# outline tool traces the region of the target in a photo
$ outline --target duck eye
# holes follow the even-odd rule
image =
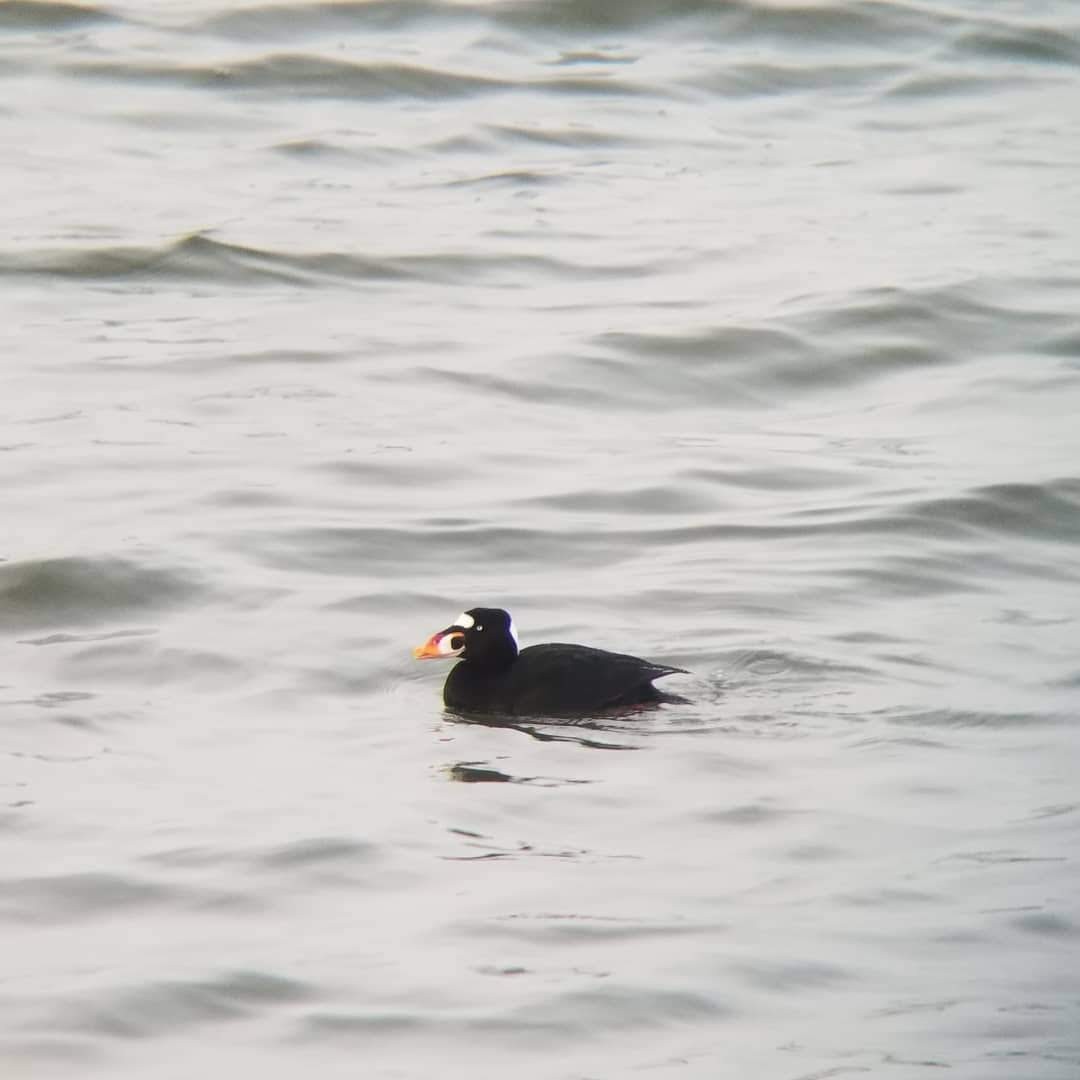
[[[478,632],[483,631],[484,628],[483,625],[476,625],[474,629]]]

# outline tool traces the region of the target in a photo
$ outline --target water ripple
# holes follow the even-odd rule
[[[125,558],[72,556],[65,558],[16,562],[0,565],[0,627],[15,630],[100,623],[107,620],[171,608],[196,602],[205,597],[206,583],[199,573],[174,567],[154,566],[151,559],[135,560]]]
[[[272,1009],[306,1003],[319,996],[313,987],[301,981],[259,971],[239,971],[204,980],[159,981],[87,995],[88,999],[73,998],[56,1005],[42,1026],[57,1032],[83,1033],[106,1038],[141,1039],[187,1030],[204,1025],[243,1020],[261,1015]]]
[[[6,920],[23,923],[53,923],[62,924],[170,902],[176,898],[176,894],[166,887],[146,880],[98,872],[89,872],[36,878],[7,879],[0,893],[0,916]]]
[[[13,30],[51,31],[98,24],[123,21],[117,15],[107,9],[89,4],[75,4],[42,0],[10,0],[0,6],[0,27]]]
[[[214,240],[200,233],[153,248],[59,248],[6,255],[0,275],[45,275],[93,281],[123,279],[154,281],[189,281],[241,285],[259,285],[274,281],[320,288],[337,281],[343,283],[414,281],[466,285],[512,273],[560,279],[579,277],[623,277],[640,275],[645,270],[632,264],[586,265],[543,256],[516,255],[511,257],[473,253],[438,255],[391,255],[380,257],[331,252],[305,254],[268,250]]]
[[[514,80],[452,72],[431,67],[385,62],[353,62],[314,55],[289,53],[223,64],[171,66],[115,60],[81,61],[67,64],[63,71],[72,78],[134,83],[143,86],[166,85],[180,88],[228,92],[247,91],[273,96],[284,93],[303,98],[331,98],[379,103],[398,100],[441,101],[478,95],[540,89],[549,94],[622,96],[657,95],[657,89],[640,87],[604,72],[593,76],[547,76],[531,80]]]

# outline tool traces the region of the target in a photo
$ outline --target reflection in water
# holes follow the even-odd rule
[[[516,776],[488,767],[482,762],[462,762],[447,766],[447,774],[451,780],[466,783],[505,783],[530,784],[535,786],[552,787],[593,783],[593,780],[534,776]]]
[[[639,746],[621,743],[608,742],[581,736],[561,734],[542,729],[535,724],[493,716],[466,716],[446,712],[447,718],[454,723],[506,729],[516,731],[542,742],[569,742],[593,749],[610,750],[638,750]],[[585,728],[591,730],[614,730],[598,722],[577,720],[572,722],[557,723],[561,730],[571,726],[576,729]],[[536,723],[548,724],[557,722],[541,720]]]
[[[634,852],[622,851],[605,851],[572,845],[555,845],[524,840],[502,841],[494,837],[467,829],[451,827],[446,832],[462,839],[462,844],[471,851],[467,854],[444,854],[438,857],[443,861],[468,862],[499,860],[511,860],[525,857],[566,861],[582,860],[591,863],[635,863],[641,861],[642,856]],[[503,918],[514,918],[508,915]]]
[[[531,778],[517,778],[494,769],[478,767],[469,763],[458,763],[447,767],[448,774],[452,780],[468,783],[485,783],[528,782]]]

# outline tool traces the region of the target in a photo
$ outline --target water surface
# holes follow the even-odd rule
[[[1080,800],[1077,796],[1080,582],[1080,16],[1066,1],[890,3],[344,2],[162,4],[0,3],[7,158],[0,252],[7,362],[0,368],[0,457],[7,524],[0,536],[1,1059],[6,1076],[189,1077],[193,1073],[352,1076],[819,1078],[850,1075],[1069,1080],[1080,1073]],[[466,722],[441,710],[441,669],[412,662],[409,649],[466,606],[509,606],[526,641],[575,640],[691,669],[668,686],[692,699],[640,717],[575,724]]]

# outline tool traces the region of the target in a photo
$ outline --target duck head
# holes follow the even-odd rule
[[[422,645],[412,650],[415,659],[442,659],[457,658],[477,668],[496,670],[508,667],[516,659],[519,649],[517,635],[512,618],[506,610],[495,608],[474,608],[461,613],[451,625],[433,635]]]

